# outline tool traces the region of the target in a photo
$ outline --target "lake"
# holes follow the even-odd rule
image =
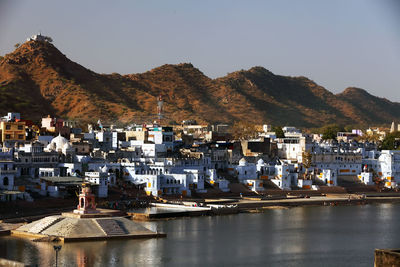
[[[141,223],[150,229],[167,233],[167,238],[134,240],[120,240],[93,242],[69,243],[63,244],[58,256],[58,266],[133,266],[137,265],[166,266],[334,266],[373,266],[374,248],[400,248],[400,204],[379,204],[361,206],[322,206],[267,210],[263,213],[243,213],[235,215],[194,217]],[[0,237],[0,257],[20,261],[26,264],[42,266],[55,266],[55,254],[52,243],[36,242],[14,237]]]

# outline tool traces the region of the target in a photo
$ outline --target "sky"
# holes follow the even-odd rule
[[[12,52],[16,43],[22,43],[30,36],[39,32],[53,38],[53,44],[64,54],[72,60],[94,71],[101,73],[141,73],[162,65],[189,62],[211,78],[222,77],[228,73],[261,65],[275,74],[289,76],[305,76],[334,93],[339,93],[351,86],[362,88],[375,95],[400,103],[400,0],[305,0],[301,1],[291,0],[260,1],[256,0],[200,0],[145,0],[141,1],[77,0],[0,0],[0,55]]]

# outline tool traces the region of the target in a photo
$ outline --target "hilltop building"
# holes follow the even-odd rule
[[[42,35],[43,34],[39,33],[35,35],[30,36],[32,37],[27,38],[27,41],[36,41],[47,42],[51,42],[53,41],[51,37]]]

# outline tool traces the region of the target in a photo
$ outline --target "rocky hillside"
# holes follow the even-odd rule
[[[349,87],[337,96],[344,99],[353,106],[359,113],[365,115],[361,119],[365,122],[371,124],[378,122],[384,122],[389,123],[392,121],[399,121],[400,115],[400,103],[392,102],[384,98],[377,97],[370,94],[363,89],[351,87]]]
[[[257,67],[232,73],[217,79],[211,79],[190,64],[164,65],[142,74],[121,75],[115,74],[108,75],[95,73],[70,60],[50,43],[30,41],[0,59],[0,115],[10,111],[20,112],[24,118],[38,119],[46,114],[85,121],[95,121],[99,118],[109,122],[150,122],[155,119],[157,96],[162,94],[165,104],[165,122],[179,122],[184,119],[194,119],[200,122],[231,122],[242,120],[258,123],[286,124],[309,127],[332,123],[351,124],[376,124],[389,123],[400,115],[400,104],[370,95],[362,89],[349,88],[337,96],[305,77],[289,77],[276,75],[261,67]]]

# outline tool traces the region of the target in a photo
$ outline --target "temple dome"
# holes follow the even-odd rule
[[[66,143],[67,144],[68,144],[68,140],[64,137],[60,135],[62,134],[58,134],[58,136],[57,136],[52,139],[51,140],[50,145],[51,143],[51,147],[53,147],[57,149],[58,151],[58,149],[62,149]]]
[[[53,150],[59,151],[60,150],[70,149],[71,147],[68,140],[59,134],[57,137],[53,138],[47,148],[49,148]]]
[[[68,150],[72,148],[72,146],[68,143],[67,143],[63,145],[63,149],[66,150]]]

